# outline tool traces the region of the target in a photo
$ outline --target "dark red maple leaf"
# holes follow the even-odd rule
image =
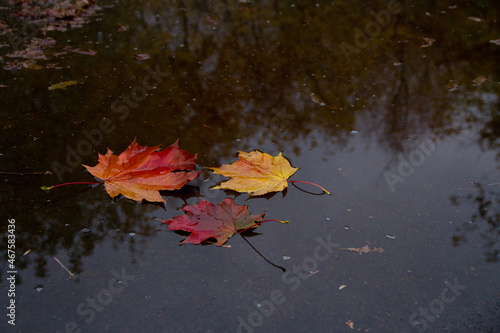
[[[231,198],[226,198],[220,203],[215,205],[203,200],[196,205],[185,206],[183,209],[187,214],[183,215],[177,216],[169,220],[158,220],[167,224],[169,230],[183,230],[191,233],[181,244],[187,243],[198,244],[210,238],[216,238],[218,247],[222,245],[238,230],[243,230],[258,226],[257,223],[261,220],[265,213],[258,215],[251,215],[248,211],[246,206],[239,206]]]

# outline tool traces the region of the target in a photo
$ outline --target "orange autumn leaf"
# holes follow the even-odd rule
[[[121,194],[130,199],[138,201],[145,200],[152,202],[166,202],[159,193],[160,190],[174,190],[182,188],[185,184],[198,177],[199,173],[194,171],[196,164],[196,156],[178,148],[178,141],[163,150],[159,151],[160,146],[147,147],[138,145],[135,138],[133,143],[123,152],[118,156],[114,155],[108,148],[106,155],[99,154],[99,163],[93,167],[83,165],[93,176],[103,180],[107,193],[113,198]]]
[[[288,186],[287,179],[296,172],[297,168],[292,167],[287,159],[280,154],[274,157],[268,154],[257,151],[253,151],[248,153],[239,151],[239,160],[232,164],[227,164],[220,167],[215,167],[209,168],[218,174],[232,178],[222,183],[218,186],[213,187],[212,189],[226,189],[249,193],[252,196],[256,196],[283,190]]]

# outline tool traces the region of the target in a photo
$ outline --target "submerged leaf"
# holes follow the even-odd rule
[[[191,233],[181,244],[187,243],[198,244],[210,238],[216,238],[218,246],[222,246],[235,232],[253,227],[257,227],[256,222],[260,221],[266,212],[259,215],[251,215],[247,209],[247,205],[243,206],[239,206],[231,198],[226,198],[219,204],[215,205],[204,200],[196,205],[185,206],[183,209],[186,213],[185,215],[177,216],[169,220],[158,220],[167,224],[169,230],[183,230]]]
[[[178,148],[178,141],[161,151],[157,151],[161,146],[146,147],[138,145],[135,138],[133,143],[123,152],[118,156],[114,155],[109,149],[106,155],[99,154],[99,163],[93,167],[84,165],[91,174],[98,178],[103,180],[108,194],[113,198],[121,194],[130,199],[140,201],[144,199],[151,202],[166,202],[159,193],[160,190],[174,190],[182,188],[185,184],[198,177],[199,173],[194,171],[196,164],[196,156]]]
[[[280,154],[274,157],[268,154],[257,151],[251,152],[239,152],[239,159],[234,163],[229,165],[227,164],[220,167],[214,167],[210,168],[216,173],[231,178],[230,180],[224,182],[218,186],[213,187],[213,189],[226,189],[249,193],[249,195],[254,196],[262,195],[267,193],[284,190],[288,186],[287,179],[296,172],[297,168],[292,167],[287,159]]]

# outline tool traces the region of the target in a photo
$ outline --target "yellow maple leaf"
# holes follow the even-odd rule
[[[287,179],[299,169],[291,166],[288,160],[283,157],[280,152],[276,157],[258,151],[244,152],[239,151],[239,159],[235,163],[222,165],[221,167],[215,167],[209,168],[218,174],[232,178],[222,183],[218,186],[213,187],[212,189],[225,189],[234,190],[238,192],[245,192],[252,196],[257,196],[272,192],[281,191],[288,187]]]
[[[69,86],[78,84],[78,81],[74,80],[70,80],[70,81],[61,82],[56,84],[51,85],[48,89],[48,90],[65,89]]]

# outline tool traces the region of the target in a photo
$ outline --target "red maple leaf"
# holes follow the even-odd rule
[[[178,148],[178,141],[163,150],[159,151],[160,146],[147,147],[138,145],[135,138],[133,143],[117,157],[108,149],[106,156],[99,154],[99,163],[93,167],[84,165],[92,175],[102,180],[109,195],[113,198],[120,194],[133,200],[140,201],[144,199],[151,202],[166,202],[159,193],[160,190],[174,190],[182,188],[185,184],[198,177],[199,173],[194,171],[196,164],[196,156]]]
[[[216,238],[218,247],[222,245],[237,231],[252,228],[252,226],[257,227],[256,223],[261,220],[265,213],[264,211],[261,215],[251,215],[248,211],[246,206],[239,206],[231,198],[226,198],[219,204],[215,205],[203,200],[196,205],[185,206],[183,209],[187,214],[174,217],[169,220],[158,220],[167,224],[169,230],[182,230],[192,233],[179,244],[187,243],[198,244],[210,238]]]

